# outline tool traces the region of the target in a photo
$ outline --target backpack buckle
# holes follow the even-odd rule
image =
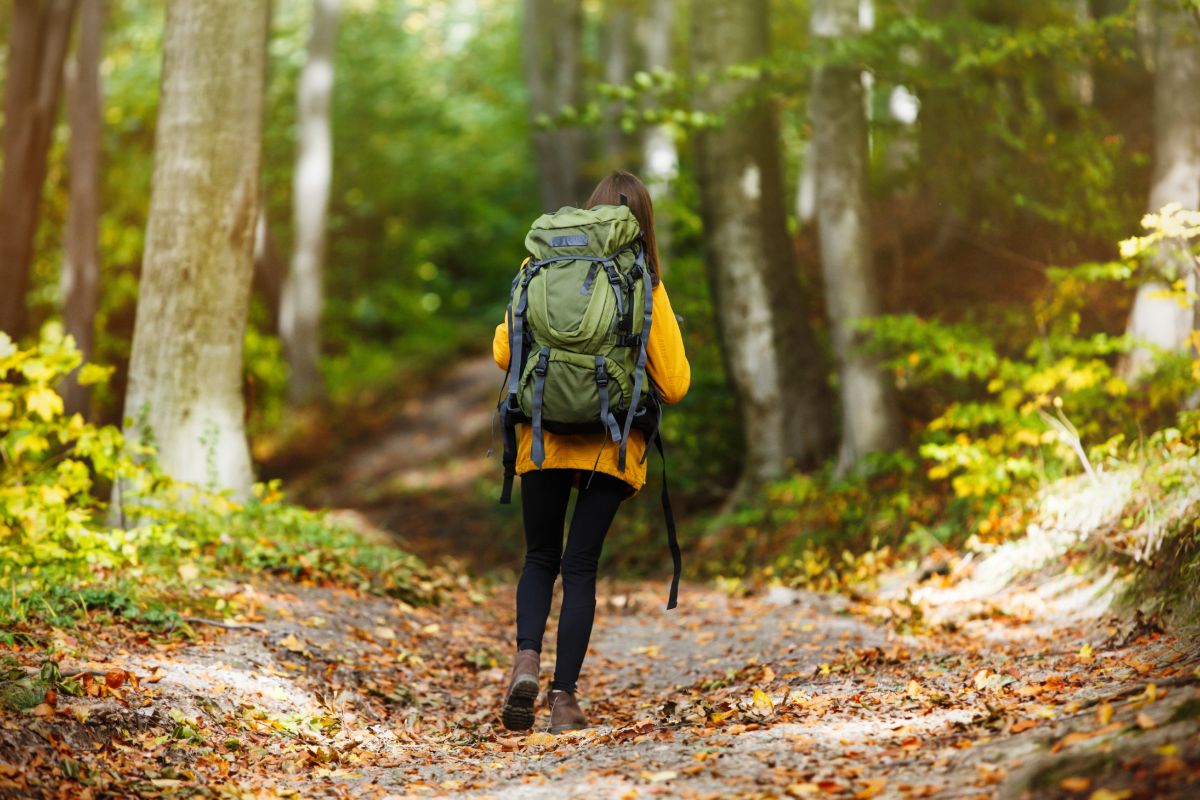
[[[548,360],[547,354],[544,352],[539,355],[539,358],[534,367],[534,373],[543,377],[547,374]]]
[[[605,369],[602,365],[597,365],[595,369],[596,381],[597,385],[602,387],[607,385],[609,381],[609,378]]]

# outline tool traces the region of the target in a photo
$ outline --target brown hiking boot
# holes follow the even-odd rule
[[[506,694],[502,715],[502,721],[506,729],[516,731],[532,729],[534,723],[535,703],[539,690],[540,653],[534,649],[519,650],[514,659],[511,681]]]
[[[589,727],[587,720],[579,706],[573,693],[560,690],[551,690],[547,698],[551,713],[551,724],[550,731],[555,734]]]

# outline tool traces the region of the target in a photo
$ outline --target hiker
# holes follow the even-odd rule
[[[515,471],[520,477],[526,553],[516,592],[516,657],[501,716],[509,730],[532,729],[539,686],[540,653],[555,580],[561,571],[564,589],[558,628],[555,673],[547,697],[553,733],[589,726],[576,698],[576,686],[593,626],[597,569],[604,539],[622,501],[636,493],[645,483],[647,442],[658,434],[632,425],[642,390],[652,402],[677,403],[690,386],[690,371],[678,323],[661,280],[651,197],[643,183],[629,172],[615,171],[598,184],[583,210],[566,208],[538,220],[526,244],[536,256],[543,245],[550,249],[542,262],[526,260],[514,283],[514,291],[542,292],[510,313],[494,332],[493,355],[501,369],[509,369],[513,349],[518,349],[518,363],[511,365],[511,398],[534,403],[532,424],[520,424],[512,437]],[[512,343],[514,320],[524,321],[527,304],[535,347],[543,333],[536,328],[537,312],[557,323],[586,303],[593,292],[603,293],[595,302],[608,303],[615,295],[616,313],[609,309],[612,327],[598,333],[609,358],[596,354],[594,371],[587,355],[571,389],[553,391],[553,380],[566,380],[581,356],[528,348],[520,324]],[[540,425],[543,396],[548,417],[554,397],[598,395],[600,412],[590,432],[573,433],[570,425]],[[664,488],[664,499],[676,572],[669,608],[674,605],[678,581],[678,548]],[[615,251],[571,259],[601,245],[590,238],[616,242],[634,236]],[[579,491],[564,550],[563,529],[572,488]],[[586,276],[566,290],[560,289],[569,269],[578,267]],[[634,398],[625,410],[609,410],[611,397]],[[532,308],[551,296],[561,298],[557,308]],[[541,271],[540,281],[558,281],[538,288],[529,275]],[[510,473],[502,501],[509,495]],[[522,367],[536,357],[532,370]],[[531,380],[545,383],[526,389]],[[558,274],[552,268],[566,264]]]

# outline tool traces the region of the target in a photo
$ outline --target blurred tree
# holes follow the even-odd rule
[[[67,333],[73,336],[85,362],[91,362],[94,353],[95,319],[99,304],[100,286],[99,252],[101,109],[102,104],[100,70],[106,0],[87,0],[80,11],[80,28],[68,98],[68,112],[70,129],[69,160],[70,192],[66,239],[66,257],[62,272],[63,316]],[[88,414],[90,390],[77,382],[77,369],[64,382],[62,393],[66,412]]]
[[[582,100],[582,45],[583,15],[581,0],[524,0],[521,43],[534,132],[533,143],[541,203],[544,210],[553,211],[564,205],[577,205],[587,198],[582,176],[586,142],[583,130],[575,124]]]
[[[153,185],[125,408],[128,435],[133,442],[154,443],[161,468],[173,478],[247,495],[253,478],[244,427],[243,354],[259,193],[261,139],[269,0],[212,0],[202,3],[175,0],[168,7],[163,39],[163,61]]]
[[[10,23],[4,104],[3,173],[0,177],[0,283],[5,289],[0,295],[0,329],[16,339],[28,333],[29,318],[26,305],[48,153],[57,115],[63,75],[63,68],[78,0],[15,0]]]
[[[669,264],[672,242],[672,223],[663,202],[670,194],[671,183],[679,174],[679,156],[672,124],[661,122],[646,127],[642,132],[641,176],[647,187],[655,204],[657,240],[665,271]],[[673,69],[676,0],[648,0],[648,10],[638,19],[639,37],[643,52],[644,69],[649,76],[669,75]],[[651,93],[647,93],[643,110],[653,113],[659,105]]]
[[[756,63],[770,55],[768,4],[765,0],[728,3],[723,0],[696,0],[693,6],[691,46],[697,110],[715,121],[696,132],[695,155],[706,258],[727,370],[741,409],[745,464],[735,499],[767,481],[782,476],[791,463],[813,465],[825,454],[830,436],[830,416],[824,359],[809,322],[808,303],[801,286],[792,244],[787,229],[778,134],[774,111],[762,96]]]
[[[879,313],[877,278],[874,271],[868,200],[868,132],[861,69],[855,65],[823,64],[814,71],[810,109],[821,254],[834,351],[839,367],[842,414],[842,433],[837,469],[842,472],[852,469],[866,454],[893,449],[901,443],[901,431],[892,384],[876,359],[860,351],[863,337],[857,323]],[[812,0],[812,35],[828,54],[831,42],[859,35],[859,0]]]
[[[1158,0],[1155,5],[1154,94],[1155,160],[1148,205],[1151,212],[1156,212],[1169,203],[1178,203],[1188,210],[1200,207],[1200,35],[1195,6],[1185,8],[1179,0]],[[1137,344],[1121,363],[1122,374],[1129,379],[1139,379],[1154,363],[1156,347],[1173,353],[1185,350],[1196,324],[1195,307],[1170,296],[1170,284],[1180,281],[1193,296],[1198,285],[1190,253],[1180,251],[1181,245],[1164,245],[1154,267],[1156,275],[1138,288],[1126,332]]]
[[[320,346],[320,326],[323,304],[323,265],[333,160],[331,124],[331,99],[334,81],[334,61],[340,0],[315,0],[307,59],[300,78],[298,93],[298,120],[299,138],[293,185],[293,253],[290,272],[284,284],[279,318],[280,332],[290,370],[288,392],[290,401],[295,404],[310,402],[325,393],[319,368]]]
[[[635,47],[634,30],[636,11],[631,0],[610,0],[604,6],[604,17],[602,23],[602,69],[605,83],[614,86],[626,86],[631,82],[638,54]],[[630,138],[623,125],[624,101],[613,99],[606,104],[603,111],[602,131],[604,161],[607,169],[628,169]]]

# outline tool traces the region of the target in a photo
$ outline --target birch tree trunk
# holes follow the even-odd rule
[[[279,320],[285,355],[290,369],[288,391],[292,404],[310,403],[325,392],[319,368],[320,344],[319,328],[323,303],[323,265],[332,170],[331,102],[334,78],[334,61],[340,0],[315,0],[307,60],[301,75],[298,96],[299,143],[294,177],[293,198],[295,241],[290,271],[284,285]]]
[[[69,160],[69,205],[67,223],[66,261],[62,273],[63,314],[67,333],[73,336],[85,362],[91,361],[94,352],[95,318],[98,309],[100,284],[98,234],[100,207],[101,88],[99,72],[105,16],[105,0],[88,0],[80,11],[80,27],[68,105],[70,131]],[[91,391],[77,382],[77,371],[66,379],[62,391],[66,413],[87,415]]]
[[[867,192],[868,162],[868,127],[864,107],[864,90],[859,68],[825,65],[816,69],[810,102],[821,255],[834,350],[839,369],[842,412],[842,436],[838,459],[838,471],[847,472],[869,453],[896,448],[902,440],[892,384],[876,360],[861,353],[857,322],[879,313],[877,279],[874,273]],[[859,27],[859,0],[813,0],[811,23],[813,37],[817,42],[858,35]]]
[[[248,308],[259,191],[263,101],[269,0],[174,0],[168,5],[163,41],[164,54],[150,208],[125,407],[129,439],[155,444],[159,464],[173,478],[246,496],[253,478],[244,426],[243,343]]]
[[[729,378],[738,400],[745,443],[745,465],[735,497],[742,497],[764,482],[781,476],[791,465],[812,465],[827,452],[830,416],[824,362],[806,314],[809,303],[803,292],[786,223],[778,133],[774,112],[764,100],[751,100],[761,88],[756,81],[719,77],[729,65],[752,62],[769,55],[767,0],[728,3],[723,0],[695,0],[691,41],[693,69],[706,68],[710,76],[697,74],[697,109],[711,114],[731,114],[721,126],[703,129],[696,134],[695,148],[707,264]]]
[[[642,177],[655,205],[656,223],[656,236],[662,262],[660,266],[665,276],[670,259],[672,226],[669,213],[665,209],[662,201],[670,196],[672,182],[678,175],[679,159],[673,126],[665,123],[646,127],[642,137]],[[668,72],[673,69],[673,42],[676,0],[649,0],[649,13],[640,18],[640,41],[643,49],[645,69],[652,74],[659,71]],[[658,103],[652,97],[644,106],[649,110],[657,109]]]
[[[61,93],[64,62],[78,0],[15,0],[11,15],[5,83],[3,144],[3,172],[0,176],[0,287],[0,329],[16,339],[30,333],[26,302],[32,265],[34,239],[38,225],[47,158]]]
[[[1162,2],[1155,5],[1154,92],[1155,160],[1148,206],[1149,211],[1156,212],[1169,203],[1179,203],[1186,209],[1200,209],[1200,91],[1200,28],[1195,15],[1173,3]],[[1153,367],[1156,347],[1169,352],[1182,352],[1195,325],[1195,310],[1190,306],[1182,307],[1173,299],[1163,296],[1174,281],[1183,278],[1189,291],[1196,291],[1195,273],[1192,269],[1180,270],[1179,265],[1190,261],[1165,247],[1154,267],[1157,277],[1139,287],[1127,326],[1127,333],[1137,344],[1122,361],[1119,374],[1135,383]]]
[[[583,131],[576,125],[553,125],[564,107],[579,108],[582,97],[582,68],[581,61],[583,12],[581,0],[524,0],[522,22],[523,60],[526,82],[529,91],[534,156],[536,163],[540,201],[544,210],[553,211],[565,205],[578,205],[586,199],[582,178],[584,151]]]

